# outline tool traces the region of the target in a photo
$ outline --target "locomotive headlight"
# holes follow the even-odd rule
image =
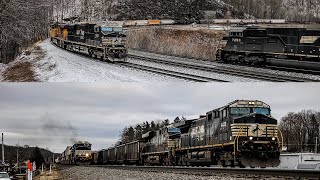
[[[272,137],[272,140],[275,141],[277,139],[274,137]]]
[[[87,157],[90,155],[87,153],[86,156]]]
[[[253,140],[253,137],[249,137],[249,140]]]

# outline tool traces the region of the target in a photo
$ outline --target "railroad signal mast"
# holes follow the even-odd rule
[[[4,165],[4,135],[2,132],[2,162]]]

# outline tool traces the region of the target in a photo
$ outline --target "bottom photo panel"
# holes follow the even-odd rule
[[[2,134],[0,178],[15,179],[95,179],[204,179],[276,179],[299,178],[318,179],[320,174],[320,105],[319,101],[320,83],[242,83],[226,84],[222,83],[210,84],[135,84],[131,83],[87,84],[30,83],[26,84],[2,83],[0,87],[0,130]]]

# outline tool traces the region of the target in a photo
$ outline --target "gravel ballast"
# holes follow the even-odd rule
[[[195,175],[191,172],[187,174],[167,172],[151,172],[135,170],[112,169],[100,167],[86,167],[76,166],[74,167],[66,168],[61,170],[60,173],[59,180],[108,180],[165,180],[215,180],[226,179],[230,180],[239,179],[245,179],[250,177],[243,177],[242,175],[231,174],[233,175],[223,174],[219,174],[207,176],[203,175]]]

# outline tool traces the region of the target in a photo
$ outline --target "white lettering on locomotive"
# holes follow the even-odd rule
[[[237,42],[238,43],[242,42],[241,38],[232,38],[232,42]]]

